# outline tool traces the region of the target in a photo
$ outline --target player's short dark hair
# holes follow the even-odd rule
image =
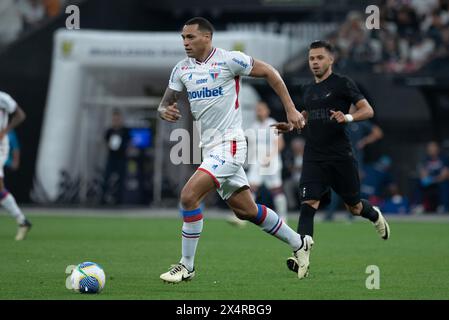
[[[213,35],[214,29],[213,25],[206,19],[202,17],[195,17],[190,19],[184,24],[187,25],[193,25],[198,24],[198,29],[203,32],[210,32],[212,36]]]
[[[330,53],[332,54],[334,51],[334,49],[332,45],[328,42],[324,40],[316,40],[311,43],[309,47],[309,50],[313,49],[324,48]]]

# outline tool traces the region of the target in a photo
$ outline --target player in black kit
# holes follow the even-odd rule
[[[374,114],[373,109],[354,83],[350,78],[332,73],[332,67],[333,61],[332,46],[324,41],[314,41],[309,48],[309,66],[314,76],[314,81],[304,86],[302,92],[302,112],[306,120],[306,125],[303,132],[306,139],[300,188],[301,207],[298,228],[298,233],[304,237],[303,247],[287,260],[287,265],[289,269],[297,273],[300,279],[308,275],[310,251],[313,245],[313,220],[320,203],[329,193],[331,187],[342,198],[347,209],[354,215],[359,215],[371,221],[381,238],[387,240],[391,234],[387,222],[378,208],[373,206],[366,200],[360,198],[360,184],[357,163],[354,157],[349,139],[345,131],[346,123],[353,121],[361,121],[371,118]],[[289,124],[279,123],[274,126],[281,132],[287,132],[293,129]],[[349,115],[349,109],[353,103],[357,110]]]

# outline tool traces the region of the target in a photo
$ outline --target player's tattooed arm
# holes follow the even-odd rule
[[[181,92],[173,90],[167,87],[158,109],[159,116],[164,120],[171,122],[175,122],[181,118],[180,110],[177,108],[177,101],[181,93]]]

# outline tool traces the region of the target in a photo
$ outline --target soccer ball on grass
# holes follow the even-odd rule
[[[75,267],[71,274],[71,283],[72,289],[78,292],[83,293],[100,293],[103,289],[106,281],[105,274],[103,268],[99,265],[93,262],[83,262]]]

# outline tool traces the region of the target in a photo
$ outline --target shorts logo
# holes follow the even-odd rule
[[[305,197],[306,195],[306,187],[303,187],[302,193],[302,197]]]
[[[220,162],[221,165],[224,165],[226,161],[221,159],[220,158],[219,156],[211,154],[210,157],[219,162]]]

